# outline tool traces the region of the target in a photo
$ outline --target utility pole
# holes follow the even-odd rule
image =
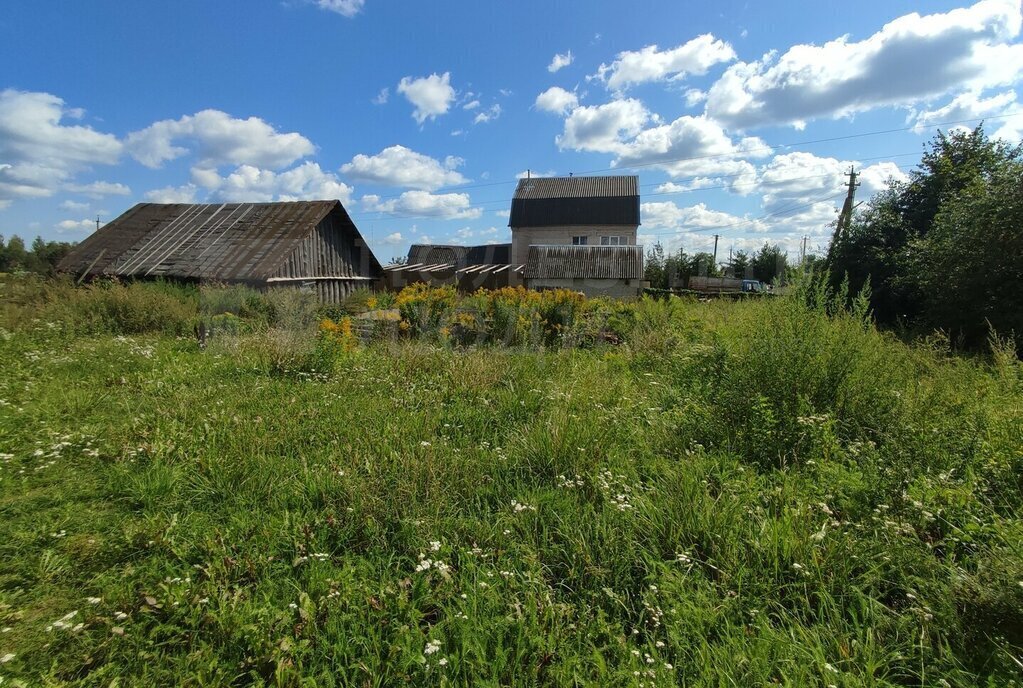
[[[804,235],[802,239],[802,248],[801,253],[800,264],[803,264],[805,262],[806,254],[806,244],[809,237]]]
[[[859,184],[857,180],[858,175],[851,165],[848,175],[847,190],[847,195],[837,221],[835,230],[829,251],[829,257],[833,254],[839,242],[847,238],[851,220],[852,213],[855,206],[855,191]]]
[[[855,172],[853,167],[850,167],[847,185],[847,195],[840,215],[838,228],[841,233],[841,239],[847,238],[855,202],[855,195],[856,189],[860,184],[856,181],[859,175]]]
[[[714,237],[714,247],[713,254],[712,265],[716,270],[716,258],[718,245],[718,241],[721,235],[715,234]]]

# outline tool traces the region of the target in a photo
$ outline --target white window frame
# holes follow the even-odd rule
[[[577,236],[572,236],[572,245],[588,245],[588,235],[579,235]]]
[[[625,236],[602,236],[600,242],[602,246],[613,246],[628,245],[628,238]]]

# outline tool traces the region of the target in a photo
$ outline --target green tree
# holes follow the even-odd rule
[[[766,243],[752,257],[750,264],[754,278],[763,282],[770,283],[776,280],[781,281],[787,273],[787,257],[778,245],[773,245]]]
[[[986,174],[975,176],[970,183],[940,202],[939,209],[926,233],[911,242],[907,260],[910,270],[906,278],[912,280],[916,299],[920,305],[919,324],[929,329],[943,329],[962,344],[974,347],[985,343],[991,327],[1001,334],[1013,334],[1023,344],[1023,210],[1023,163],[1017,159],[1010,165],[997,165]]]
[[[645,278],[649,283],[651,288],[660,289],[666,289],[669,287],[668,280],[668,275],[665,269],[665,255],[663,245],[658,241],[648,249],[645,262]]]
[[[56,272],[56,268],[60,261],[72,248],[73,244],[67,242],[47,241],[38,236],[33,242],[26,269],[43,274],[51,275]]]
[[[719,271],[718,266],[714,263],[714,259],[712,254],[708,252],[698,252],[688,259],[686,269],[686,277],[694,275],[701,276],[715,277],[719,275]]]
[[[5,270],[26,269],[28,254],[25,247],[24,241],[15,234],[8,241],[5,250]]]
[[[751,266],[751,260],[749,255],[745,250],[740,250],[733,253],[731,259],[727,265],[733,277],[741,279],[745,278]]]
[[[873,313],[880,322],[905,324],[924,329],[942,328],[967,345],[983,343],[989,324],[1002,332],[1020,332],[1018,284],[1021,261],[1019,191],[1023,173],[1023,148],[988,139],[980,125],[973,130],[937,134],[907,181],[890,183],[889,188],[871,198],[864,211],[855,217],[847,236],[840,237],[829,249],[827,263],[834,287],[848,277],[850,293],[857,293],[869,280]]]
[[[23,240],[15,234],[6,244],[0,235],[0,271],[9,271],[20,270],[50,275],[56,273],[56,267],[60,261],[72,248],[73,244],[68,242],[46,241],[38,236],[32,243],[31,250],[27,250]]]

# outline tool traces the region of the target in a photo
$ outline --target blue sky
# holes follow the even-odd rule
[[[137,202],[211,202],[340,198],[381,260],[405,253],[410,242],[483,243],[508,240],[507,211],[517,177],[529,169],[535,174],[636,173],[643,193],[641,242],[701,251],[720,233],[723,247],[750,248],[771,240],[794,252],[805,234],[812,249],[825,246],[843,190],[842,172],[853,163],[862,173],[861,199],[912,168],[939,124],[986,119],[989,133],[1018,142],[1023,124],[1015,89],[1023,73],[1019,0],[963,2],[652,2],[388,2],[384,0],[276,0],[147,2],[8,0],[0,21],[0,234],[77,240]]]

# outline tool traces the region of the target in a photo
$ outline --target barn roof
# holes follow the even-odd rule
[[[531,245],[529,249],[524,274],[525,279],[573,279],[578,278],[601,279],[644,279],[643,246],[587,246],[565,245]]]
[[[638,226],[640,222],[638,177],[633,175],[616,175],[612,176],[574,177],[551,177],[520,179],[512,203],[509,225],[515,228],[574,225],[615,225]]]
[[[268,203],[174,204],[138,204],[90,236],[72,250],[59,265],[59,269],[76,273],[101,274],[127,277],[158,276],[223,280],[266,280],[329,213],[337,211],[357,235],[357,230],[339,200]]]
[[[408,264],[420,263],[424,264],[447,263],[456,264],[459,268],[476,265],[503,264],[510,264],[511,244],[498,244],[474,246],[427,244],[413,244],[410,248],[408,254]]]

